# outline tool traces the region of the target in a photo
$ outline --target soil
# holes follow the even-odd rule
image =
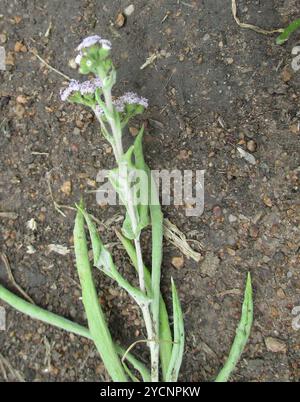
[[[99,135],[99,127],[90,112],[82,107],[61,102],[59,92],[67,81],[40,62],[30,50],[35,51],[56,69],[71,77],[80,77],[71,66],[75,48],[86,35],[98,34],[113,41],[113,60],[119,69],[117,94],[132,89],[148,99],[151,105],[144,116],[147,125],[144,154],[153,169],[205,169],[205,209],[200,217],[186,217],[184,207],[164,206],[164,214],[189,238],[201,243],[202,260],[198,263],[184,257],[184,263],[177,268],[172,265],[172,258],[182,256],[178,249],[166,241],[163,266],[163,293],[170,308],[170,276],[174,277],[178,287],[185,317],[186,339],[184,361],[180,376],[180,381],[212,381],[225,361],[239,320],[246,273],[250,271],[253,279],[255,311],[251,338],[232,377],[232,381],[300,381],[300,334],[293,311],[300,303],[299,242],[299,108],[300,72],[293,72],[291,49],[299,43],[300,37],[296,32],[284,46],[276,46],[274,35],[266,36],[238,26],[233,19],[230,0],[176,1],[98,1],[88,0],[16,1],[0,0],[0,35],[10,62],[0,76],[1,212],[13,212],[17,216],[1,215],[1,250],[8,258],[16,281],[37,304],[84,324],[85,319],[74,261],[72,231],[75,211],[64,208],[65,218],[56,210],[49,189],[50,184],[53,197],[59,204],[71,206],[83,195],[89,209],[105,225],[98,225],[103,239],[112,246],[116,262],[131,279],[135,276],[121,247],[117,246],[114,230],[121,222],[115,217],[124,212],[118,207],[98,207],[95,200],[96,176],[99,168],[112,168],[114,161],[110,147]],[[0,353],[20,375],[8,370],[0,370],[1,381],[17,381],[21,377],[26,381],[108,381],[108,376],[91,342],[34,321],[0,302],[6,311],[6,331],[0,331]],[[115,338],[127,346],[143,336],[138,309],[111,281],[96,273],[97,288]],[[253,1],[239,0],[238,11],[241,20],[269,29],[284,26],[299,14],[299,0],[277,0]],[[116,17],[131,3],[136,7],[120,29],[115,23]],[[0,263],[0,281],[18,294],[8,278],[5,267]],[[63,256],[49,250],[49,243],[65,246],[70,252]],[[253,165],[239,156],[238,146],[252,154],[257,162]],[[153,52],[160,56],[142,71],[141,66]],[[33,231],[26,223],[33,218],[38,227]],[[127,132],[125,141],[128,145],[133,137]],[[137,128],[142,119],[130,123]]]

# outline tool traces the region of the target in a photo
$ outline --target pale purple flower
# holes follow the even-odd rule
[[[61,90],[61,98],[64,102],[65,101],[75,92],[80,92],[81,95],[92,94],[94,94],[97,88],[101,88],[102,86],[102,80],[99,78],[97,78],[93,80],[88,80],[81,83],[75,80],[71,81],[68,87],[63,90]]]
[[[111,42],[109,40],[103,39],[99,36],[97,35],[93,35],[95,36],[90,36],[84,39],[77,48],[76,50],[80,52],[83,49],[90,47],[98,43],[105,49],[110,50],[112,45],[111,46]]]
[[[128,104],[137,104],[142,106],[145,108],[149,107],[148,106],[148,100],[145,98],[138,96],[136,93],[132,92],[127,92],[122,96],[118,98],[114,101],[114,104],[118,112],[120,112],[124,111],[125,105]]]
[[[99,116],[99,117],[103,115],[104,114],[104,110],[100,107],[102,106],[96,105],[94,109],[94,111],[97,117]]]
[[[97,78],[93,80],[88,80],[81,83],[79,87],[79,90],[82,95],[89,94],[93,94],[96,90],[97,88],[101,88],[102,86],[102,80],[98,78]]]
[[[60,91],[60,94],[62,101],[66,101],[69,96],[74,92],[76,92],[80,90],[80,84],[79,82],[75,80],[71,80],[68,87],[63,90]]]

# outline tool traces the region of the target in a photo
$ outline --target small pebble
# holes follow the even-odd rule
[[[76,126],[73,130],[73,134],[76,135],[80,135],[80,131],[81,132],[79,128],[77,127]]]
[[[16,53],[23,52],[21,53],[27,52],[27,47],[21,42],[18,41],[15,43],[14,50]]]
[[[255,141],[251,140],[250,139],[247,143],[247,150],[251,152],[255,152],[257,148],[257,145]]]
[[[265,205],[271,208],[273,204],[272,205],[272,201],[266,194],[263,198],[263,201]]]
[[[1,33],[3,34],[0,34],[0,44],[5,44],[7,40],[7,35],[5,33]]]
[[[231,214],[228,216],[228,219],[229,223],[233,223],[237,221],[237,217]]]
[[[286,344],[282,341],[278,339],[272,337],[268,337],[266,338],[265,339],[265,343],[268,350],[274,353],[278,353],[283,352],[284,354],[287,350]]]
[[[173,266],[177,269],[179,269],[183,267],[184,263],[184,258],[181,256],[175,256],[177,257],[173,257],[171,262]]]
[[[220,206],[217,206],[213,207],[213,216],[216,218],[220,218],[222,215],[222,210]]]
[[[135,9],[134,5],[132,4],[129,5],[129,6],[124,9],[124,13],[126,17],[127,15],[127,17],[133,14],[133,13]]]
[[[69,67],[73,69],[77,69],[78,65],[77,67],[77,63],[76,63],[74,58],[73,58],[69,60],[68,63]]]
[[[115,23],[115,25],[119,28],[123,27],[125,25],[126,19],[125,15],[123,13],[119,13],[116,18]]]

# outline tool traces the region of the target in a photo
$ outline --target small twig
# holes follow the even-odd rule
[[[51,346],[46,336],[44,336],[45,353],[44,364],[47,367],[45,371],[50,372],[51,370]]]
[[[28,294],[19,286],[15,280],[11,270],[9,262],[7,256],[3,253],[1,253],[1,258],[3,262],[7,272],[8,277],[10,281],[17,290],[21,293],[24,298],[30,302],[30,303],[35,304],[34,302]]]
[[[53,67],[48,63],[40,56],[34,50],[30,49],[30,52],[36,56],[39,60],[51,70],[59,75],[63,77],[69,81],[71,81],[71,78],[58,70],[57,69]]]
[[[158,55],[155,53],[152,54],[147,58],[145,62],[140,68],[140,70],[143,70],[144,69],[151,64],[157,59]]]
[[[25,380],[19,372],[13,368],[9,361],[0,353],[0,361],[2,364],[2,366],[4,366],[8,369],[10,373],[13,377],[13,378],[18,380],[21,382],[25,382]]]
[[[134,342],[128,347],[121,360],[122,363],[124,364],[125,361],[127,356],[129,353],[137,344],[142,343],[155,342],[152,340],[138,340]]]
[[[0,359],[0,371],[2,372],[3,378],[6,382],[8,380],[7,373],[1,358]]]
[[[241,22],[237,16],[237,7],[236,0],[232,0],[232,13],[235,20],[238,25],[242,28],[249,29],[254,31],[260,34],[267,35],[271,35],[275,33],[282,32],[283,32],[283,29],[279,28],[272,29],[270,30],[266,30],[264,29],[251,24]]]
[[[180,250],[183,254],[189,258],[191,258],[195,261],[198,262],[201,260],[201,256],[202,257],[200,253],[192,249],[188,243],[186,237],[178,228],[178,227],[171,222],[166,218],[164,220],[164,237],[172,244]]]
[[[18,214],[13,212],[0,212],[0,218],[6,218],[14,220],[18,218]]]
[[[51,173],[47,173],[46,178],[47,178],[47,182],[50,195],[51,198],[55,209],[65,218],[66,218],[66,216],[62,210],[61,211],[61,206],[56,202],[54,198],[50,181],[50,177]]]
[[[42,155],[49,156],[49,153],[47,152],[42,152],[34,151],[30,153],[33,155]]]

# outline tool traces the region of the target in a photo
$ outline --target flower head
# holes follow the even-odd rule
[[[97,88],[101,88],[102,87],[102,83],[101,79],[97,78],[96,79],[90,80],[85,81],[81,83],[75,80],[72,80],[67,88],[66,88],[60,92],[61,98],[65,102],[74,92],[78,92],[82,95],[94,94]]]
[[[112,45],[111,46],[111,42],[109,40],[103,39],[99,36],[98,35],[94,35],[86,38],[80,43],[76,50],[80,52],[83,49],[90,47],[98,43],[105,49],[110,50]]]
[[[98,118],[98,116],[102,116],[104,114],[104,110],[100,107],[102,106],[96,105],[94,109],[95,114]]]
[[[114,101],[114,104],[118,112],[123,112],[126,104],[134,104],[139,105],[145,108],[149,107],[148,106],[148,100],[145,98],[138,96],[136,93],[132,92],[127,92],[122,96],[118,98]]]
[[[93,80],[89,80],[82,82],[79,86],[79,90],[82,95],[89,94],[93,94],[96,90],[97,88],[101,88],[102,86],[102,81],[98,78],[97,78]]]
[[[71,80],[68,86],[68,87],[63,90],[60,91],[61,100],[64,101],[66,101],[72,93],[76,92],[80,90],[80,84],[79,82],[75,80]]]

